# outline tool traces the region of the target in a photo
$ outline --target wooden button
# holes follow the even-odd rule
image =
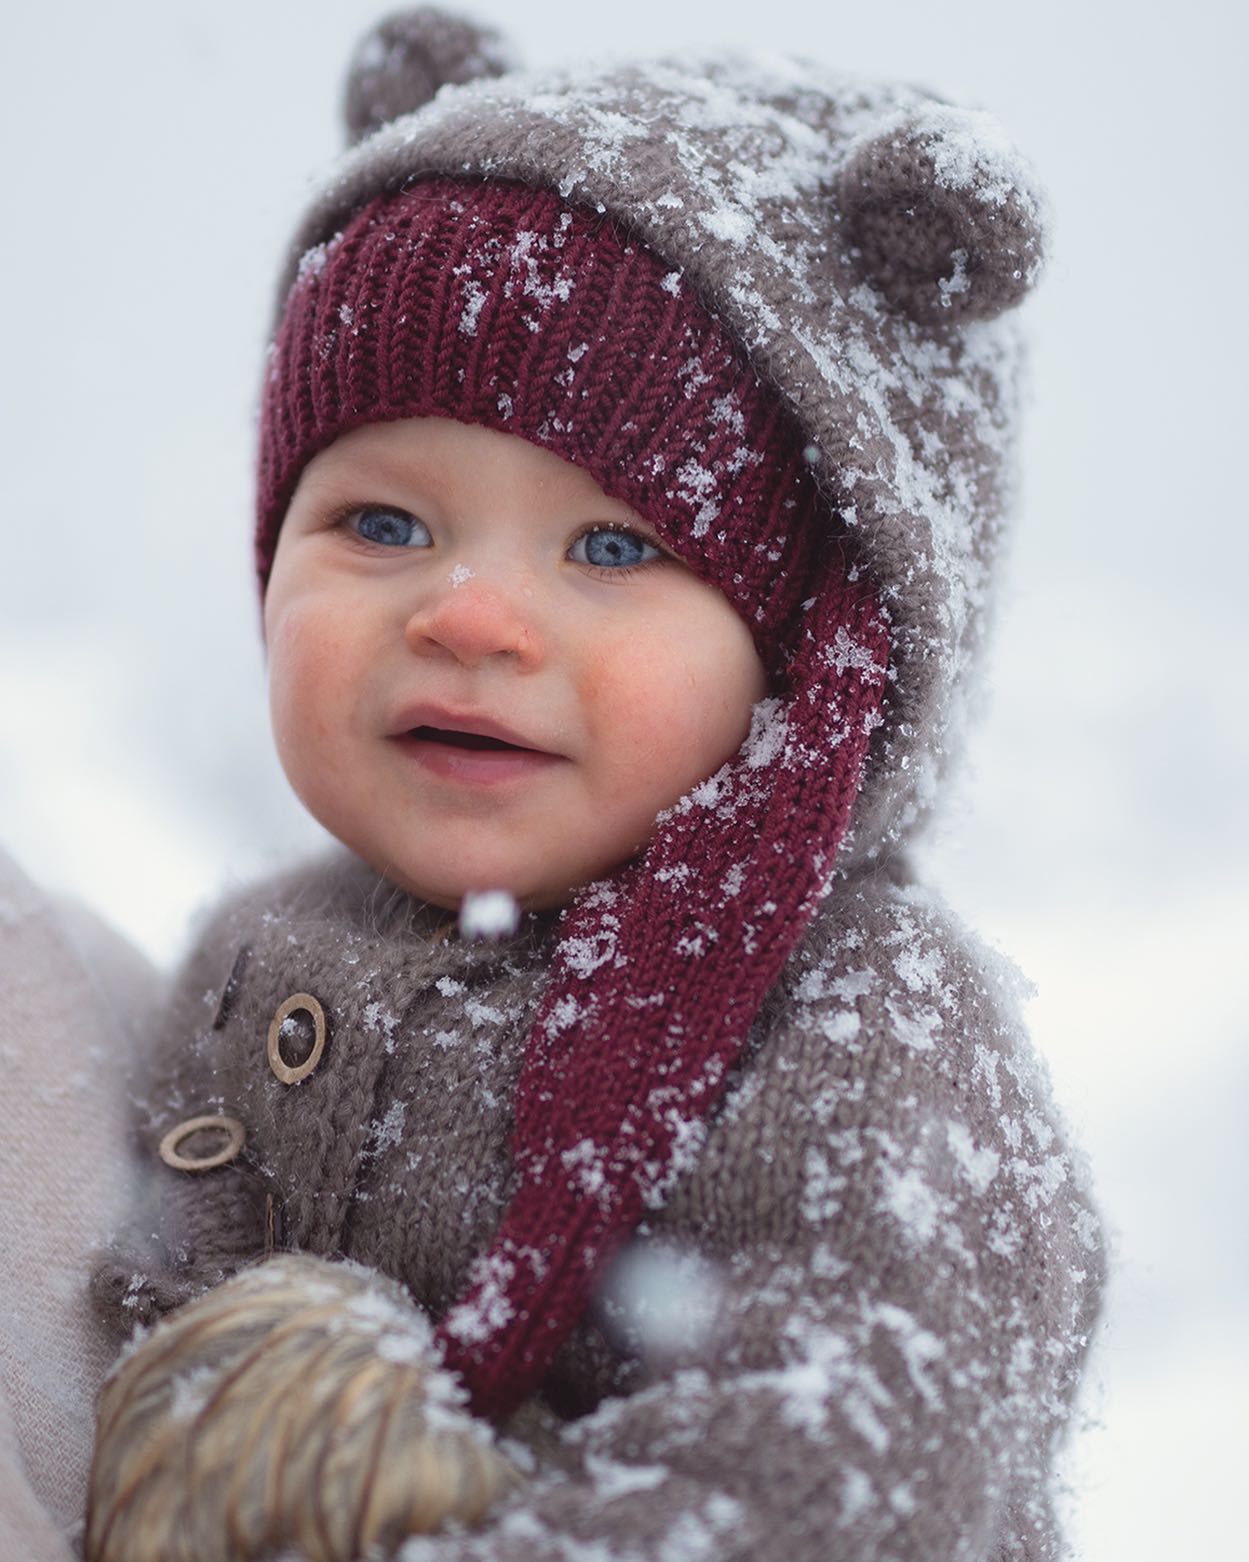
[[[158,1153],[165,1164],[176,1170],[192,1172],[206,1171],[233,1161],[243,1148],[247,1132],[236,1118],[225,1115],[204,1115],[188,1119],[170,1130],[161,1140]],[[201,1157],[188,1157],[180,1154],[180,1146],[191,1134],[202,1130],[216,1130],[225,1134],[225,1143],[221,1149]]]
[[[324,1009],[317,999],[310,994],[301,992],[290,995],[278,1007],[269,1027],[267,1047],[268,1060],[273,1073],[283,1083],[289,1085],[299,1083],[313,1072],[321,1061],[326,1045],[327,1029]],[[281,1053],[282,1031],[283,1025],[291,1015],[302,1010],[310,1014],[314,1029],[314,1039],[311,1051],[303,1061],[293,1066],[287,1063]]]

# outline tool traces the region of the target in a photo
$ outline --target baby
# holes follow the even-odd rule
[[[352,149],[301,224],[283,280],[263,396],[256,544],[276,745],[295,792],[346,850],[235,897],[211,919],[170,996],[140,1109],[154,1201],[97,1276],[96,1296],[123,1335],[144,1324],[102,1395],[87,1536],[88,1558],[553,1558],[970,1559],[1058,1556],[1050,1464],[1077,1387],[1102,1266],[1099,1226],[1015,1014],[1011,979],[910,875],[905,850],[935,801],[977,656],[1009,477],[1017,348],[1007,319],[1040,265],[1037,199],[991,122],[901,87],[867,87],[785,60],[686,59],[599,73],[510,74],[494,36],[427,9],[385,22],[359,51],[348,88]]]

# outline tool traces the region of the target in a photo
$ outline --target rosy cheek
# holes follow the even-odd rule
[[[603,785],[623,802],[639,803],[656,788],[667,802],[701,773],[704,744],[698,731],[705,717],[705,702],[698,677],[678,659],[675,663],[664,635],[637,634],[599,647],[583,664],[578,682],[579,702],[592,755]]]
[[[325,736],[342,668],[341,659],[334,654],[334,642],[316,616],[293,605],[276,616],[269,629],[268,656],[270,709],[275,733],[283,746],[311,739],[318,741]]]
[[[650,636],[639,634],[600,644],[583,660],[578,681],[578,693],[582,708],[601,733],[617,729],[645,729],[656,717],[656,712],[665,705],[665,657],[656,651]]]

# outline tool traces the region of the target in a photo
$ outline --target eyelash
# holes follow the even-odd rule
[[[629,578],[640,571],[668,561],[672,557],[661,546],[657,540],[634,528],[622,523],[614,525],[590,524],[581,529],[569,542],[569,552],[584,538],[598,532],[609,532],[620,533],[635,538],[644,544],[659,550],[658,556],[633,565],[625,565],[610,567],[585,563],[580,566],[589,571],[595,579],[616,582]]]
[[[371,511],[383,511],[408,517],[414,520],[420,519],[399,506],[374,503],[355,503],[342,506],[330,512],[326,521],[327,530],[344,532],[352,544],[370,552],[381,551],[404,551],[399,549],[387,549],[363,537],[346,523],[353,517]]]
[[[585,526],[573,536],[568,545],[569,551],[584,538],[597,532],[609,531],[622,533],[636,538],[645,544],[659,549],[659,556],[634,565],[625,565],[610,567],[584,563],[580,565],[596,579],[615,582],[630,578],[641,570],[670,560],[672,556],[652,537],[626,524],[606,525],[600,523]],[[388,510],[417,519],[400,506],[355,503],[343,506],[331,512],[327,519],[327,529],[344,531],[354,544],[370,551],[404,551],[400,549],[384,549],[382,545],[369,542],[346,524],[351,517],[369,510]]]

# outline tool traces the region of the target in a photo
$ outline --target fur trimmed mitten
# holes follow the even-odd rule
[[[449,1521],[474,1525],[519,1477],[494,1446],[490,1430],[463,1410],[463,1391],[437,1364],[432,1330],[396,1286],[357,1266],[287,1255],[256,1266],[171,1315],[126,1352],[101,1395],[90,1487],[85,1554],[88,1562],[243,1562],[290,1546],[310,1562],[343,1562],[390,1551],[410,1535],[430,1533]]]

